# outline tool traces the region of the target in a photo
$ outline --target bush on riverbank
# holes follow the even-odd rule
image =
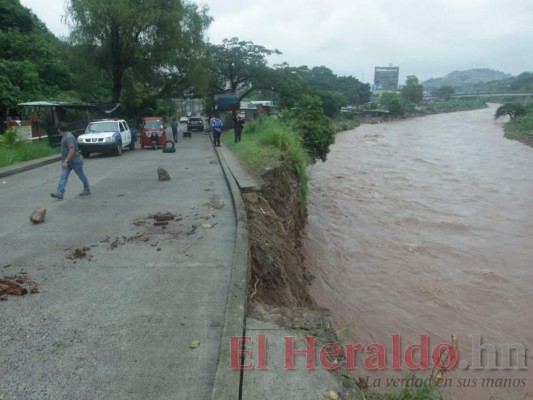
[[[320,160],[325,162],[328,154],[330,145],[334,143],[334,136],[335,132],[330,119],[324,114],[322,101],[318,96],[304,95],[299,100],[296,105],[296,109],[291,119],[294,129],[302,136],[303,140],[302,144],[307,150],[313,162]]]
[[[48,145],[48,141],[30,141],[22,140],[9,131],[0,136],[0,167],[12,165],[21,162],[28,161],[60,153],[59,152],[59,148],[52,148]]]
[[[505,137],[512,140],[517,140],[522,142],[530,146],[533,146],[533,106],[529,106],[531,107],[526,108],[526,114],[524,115],[517,116],[509,121],[505,126]]]

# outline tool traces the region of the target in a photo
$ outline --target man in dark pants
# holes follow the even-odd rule
[[[220,147],[220,139],[222,131],[223,125],[223,124],[218,115],[215,115],[211,120],[211,122],[210,122],[213,133],[214,144],[216,147]]]
[[[51,197],[62,200],[64,195],[69,175],[73,169],[83,184],[83,190],[80,194],[80,196],[86,196],[91,194],[89,183],[83,169],[83,161],[79,153],[76,139],[68,129],[68,125],[64,122],[60,122],[59,127],[59,131],[62,137],[61,144],[61,157],[62,167],[60,179],[55,193],[51,193]]]
[[[176,118],[173,118],[173,120],[171,124],[171,126],[174,142],[177,143],[178,139],[178,125],[176,121]]]
[[[235,143],[236,143],[240,142],[241,138],[242,130],[243,130],[244,120],[238,116],[233,120],[234,122],[234,127],[235,139]]]

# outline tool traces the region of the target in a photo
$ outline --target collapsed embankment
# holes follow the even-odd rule
[[[303,256],[301,252],[301,235],[306,219],[306,212],[305,207],[300,200],[298,194],[300,184],[300,176],[288,165],[283,165],[270,171],[263,176],[264,185],[260,192],[245,193],[244,200],[248,217],[251,260],[250,296],[252,301],[275,306],[317,308],[308,292],[309,277],[303,265]]]
[[[301,239],[307,216],[306,207],[301,197],[303,181],[301,172],[290,163],[284,163],[282,166],[272,169],[261,177],[263,183],[261,191],[242,194],[247,214],[250,257],[249,299],[247,313],[250,317],[289,328],[311,330],[323,340],[329,342],[338,341],[329,319],[329,311],[318,305],[309,293],[309,285],[312,277],[305,268],[304,257],[301,244]]]

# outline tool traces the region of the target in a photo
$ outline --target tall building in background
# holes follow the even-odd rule
[[[394,67],[391,65],[388,67],[375,67],[374,80],[374,90],[398,90],[399,74],[399,67]]]

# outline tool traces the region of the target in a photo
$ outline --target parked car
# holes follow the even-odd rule
[[[188,122],[188,117],[184,116],[179,118],[181,119],[179,120],[180,124],[184,123],[187,124]]]
[[[143,117],[143,123],[142,132],[140,138],[140,145],[142,150],[146,147],[153,147],[151,148],[163,147],[166,141],[167,141],[167,137],[162,117]]]
[[[187,125],[187,130],[190,131],[196,130],[197,131],[204,131],[205,128],[203,119],[200,117],[189,117]]]
[[[77,138],[79,150],[85,158],[89,158],[92,153],[113,153],[120,157],[124,147],[128,147],[131,151],[135,149],[135,136],[131,131],[126,121],[122,119],[104,119],[102,120],[95,120],[89,123],[86,128],[84,133]]]

